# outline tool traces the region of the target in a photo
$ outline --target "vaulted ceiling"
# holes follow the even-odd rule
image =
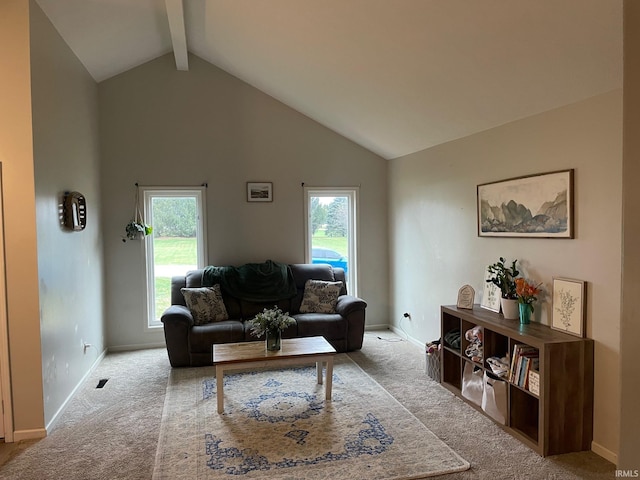
[[[178,69],[188,69],[186,50],[217,66],[388,160],[622,87],[622,0],[36,0],[97,83],[174,50]]]

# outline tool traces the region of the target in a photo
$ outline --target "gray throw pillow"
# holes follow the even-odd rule
[[[187,306],[191,312],[196,326],[218,321],[228,320],[228,314],[221,294],[220,285],[216,284],[212,287],[186,288],[181,288]]]
[[[343,285],[342,281],[332,282],[316,280],[306,280],[302,302],[300,308],[300,313],[335,313],[335,309],[340,291]]]

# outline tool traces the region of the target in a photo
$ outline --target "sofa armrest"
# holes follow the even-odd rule
[[[347,325],[347,351],[351,351],[361,349],[364,335],[366,302],[359,298],[349,295],[343,295],[338,297],[336,308],[336,312],[346,319]]]
[[[167,324],[176,325],[183,324],[190,329],[194,324],[193,317],[190,310],[186,306],[180,305],[171,305],[166,309],[161,318],[162,323],[166,326]]]
[[[172,367],[190,366],[189,345],[189,333],[194,323],[191,313],[186,306],[178,305],[171,305],[162,315],[161,320],[164,326],[164,334],[170,363]]]
[[[342,295],[338,297],[336,308],[336,312],[344,317],[348,317],[352,312],[360,311],[360,310],[364,311],[367,305],[365,301],[359,298],[355,297],[351,295]]]

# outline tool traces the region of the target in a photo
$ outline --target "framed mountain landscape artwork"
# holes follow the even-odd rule
[[[482,237],[527,237],[550,238],[574,238],[573,225],[573,169],[507,179],[477,186],[478,235]]]

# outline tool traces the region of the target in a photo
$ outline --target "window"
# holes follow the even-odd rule
[[[141,187],[143,194],[145,222],[153,227],[152,234],[147,236],[145,240],[147,280],[147,328],[156,328],[162,326],[160,318],[165,309],[171,305],[170,281],[172,276],[183,275],[190,270],[204,267],[206,262],[206,236],[204,204],[205,187],[191,188],[161,188]]]
[[[305,187],[305,220],[306,242],[305,257],[307,263],[329,264],[335,267],[343,268],[346,274],[348,293],[357,295],[357,234],[356,230],[358,189],[354,188],[319,188]]]

